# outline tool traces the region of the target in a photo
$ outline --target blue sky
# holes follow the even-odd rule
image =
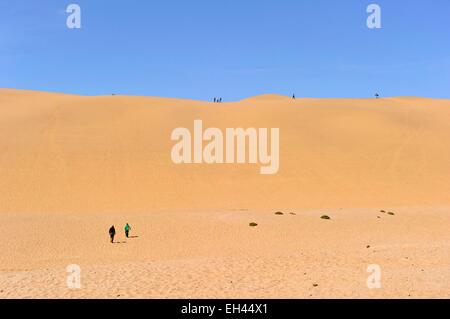
[[[208,100],[218,95],[229,101],[265,93],[294,94],[300,97],[371,97],[377,90],[384,96],[420,96],[442,98],[450,98],[450,1],[446,0],[246,0],[94,0],[40,0],[0,0],[0,87],[71,93],[87,95],[120,94],[177,97]],[[382,11],[382,29],[372,30],[366,27],[366,7],[372,3],[380,4]],[[66,7],[71,3],[79,4],[82,11],[82,29],[68,29]]]

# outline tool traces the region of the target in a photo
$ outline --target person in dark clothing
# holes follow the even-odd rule
[[[214,102],[215,104],[217,99],[215,98],[214,98]]]
[[[129,232],[131,229],[131,228],[128,223],[125,225],[125,229],[124,227],[126,237],[129,238]]]
[[[222,103],[222,98],[220,98],[219,101],[219,103]]]
[[[375,95],[376,100],[377,99],[381,96],[377,93]]]
[[[111,241],[112,244],[114,241],[114,237],[116,233],[114,226],[111,226],[110,230],[109,228],[109,233]]]
[[[293,94],[292,99],[296,100],[294,99],[296,99],[295,94]]]

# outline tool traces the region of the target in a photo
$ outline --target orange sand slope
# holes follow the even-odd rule
[[[87,97],[0,89],[0,212],[73,212],[78,213],[101,212],[145,212],[150,210],[275,209],[331,207],[356,207],[450,205],[450,101],[416,98],[358,99],[292,99],[275,95],[260,96],[235,103],[218,104],[186,100],[121,96]],[[178,127],[192,128],[195,119],[202,119],[204,127],[233,128],[237,127],[280,128],[280,172],[275,175],[259,175],[259,165],[174,165],[169,154],[175,142],[170,140],[171,131]]]
[[[128,298],[132,297],[157,298],[315,298],[450,297],[450,101],[415,98],[359,99],[292,99],[274,95],[262,96],[235,103],[217,104],[185,100],[121,96],[89,97],[9,90],[0,90],[0,271],[0,298]],[[204,127],[280,128],[280,172],[275,175],[259,175],[259,165],[174,165],[171,160],[171,131],[178,127],[192,128],[195,119],[202,119]],[[81,266],[81,289],[68,289],[66,267],[72,264]],[[381,289],[369,289],[367,282],[369,265],[379,265],[381,272]],[[116,244],[110,244],[107,232],[113,223],[117,230]],[[123,227],[129,221],[133,238],[124,238]],[[331,220],[320,219],[325,213]]]

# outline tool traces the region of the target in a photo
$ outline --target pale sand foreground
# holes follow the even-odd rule
[[[450,101],[409,98],[370,100],[299,99],[295,101],[279,96],[265,96],[234,103],[215,104],[183,100],[135,97],[88,97],[8,90],[0,90],[0,253],[0,297],[68,297],[236,297],[305,298],[336,297],[450,297],[450,109]],[[192,127],[194,119],[202,119],[206,127],[280,127],[280,173],[271,177],[259,175],[259,166],[219,165],[175,166],[170,159],[170,132],[177,127]],[[65,267],[70,264],[80,264],[82,271],[82,290],[67,290]],[[378,263],[382,271],[382,289],[367,289],[367,266]],[[107,233],[110,224],[117,225],[119,244],[109,244]],[[124,239],[122,229],[126,222],[130,223],[137,238]],[[381,209],[395,212],[394,216],[381,213]],[[257,228],[249,227],[249,222],[258,222]],[[331,216],[331,220],[319,219],[324,214]],[[273,215],[278,210],[285,212],[283,216]]]
[[[163,213],[127,215],[51,216],[1,215],[2,244],[0,283],[0,297],[53,298],[91,297],[106,298],[148,297],[153,298],[310,298],[329,297],[333,298],[352,297],[450,297],[450,218],[449,209],[430,209],[398,209],[395,216],[383,214],[374,209],[327,211],[332,219],[328,221],[319,219],[323,211],[312,211],[291,215],[275,216],[273,212]],[[112,222],[118,225],[125,220],[133,222],[133,232],[138,238],[125,239],[122,232],[118,238],[119,244],[110,244],[104,230]],[[81,290],[69,290],[66,285],[66,267],[69,263],[81,265]],[[382,289],[371,290],[366,286],[369,264],[378,264],[382,271]],[[251,220],[260,224],[253,229],[247,225]]]

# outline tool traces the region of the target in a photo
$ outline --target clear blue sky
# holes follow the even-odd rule
[[[118,94],[143,95],[205,99],[220,96],[229,101],[265,93],[275,93],[311,97],[371,97],[377,90],[384,96],[410,95],[443,98],[450,98],[450,0],[444,0],[165,0],[68,0],[0,0],[0,87],[72,93],[87,95]],[[80,4],[82,11],[82,28],[77,31],[66,28],[66,6],[71,3]],[[366,7],[373,2],[382,7],[382,30],[369,30],[366,25]]]

